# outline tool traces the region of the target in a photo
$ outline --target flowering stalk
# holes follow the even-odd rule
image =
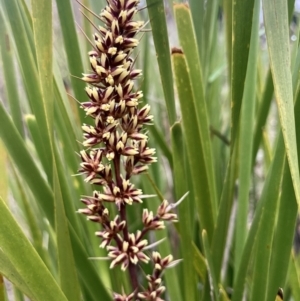
[[[87,206],[77,211],[86,215],[87,219],[101,225],[101,229],[95,233],[101,240],[100,248],[105,248],[111,261],[110,268],[120,266],[125,272],[128,268],[133,291],[130,295],[114,293],[114,300],[136,300],[136,298],[147,300],[160,300],[165,288],[162,284],[161,276],[165,268],[172,266],[176,263],[170,255],[164,258],[157,252],[153,252],[151,258],[146,254],[146,250],[155,245],[149,245],[146,236],[149,231],[163,229],[165,220],[176,221],[177,215],[170,212],[173,207],[165,199],[157,210],[156,214],[145,208],[141,218],[144,227],[135,233],[130,233],[130,222],[127,218],[126,208],[136,203],[142,203],[142,199],[146,197],[141,189],[135,188],[131,181],[132,177],[146,171],[151,163],[156,162],[155,149],[148,147],[148,138],[143,125],[149,125],[153,119],[149,104],[139,109],[139,101],[143,96],[141,91],[135,91],[133,80],[141,75],[141,70],[134,69],[134,61],[130,56],[139,42],[135,37],[143,28],[144,22],[133,20],[139,0],[107,0],[107,5],[100,15],[100,20],[104,23],[94,35],[94,49],[88,53],[92,71],[88,74],[83,74],[83,79],[88,85],[86,89],[89,100],[81,104],[87,115],[93,119],[93,123],[82,125],[84,140],[83,145],[87,149],[80,152],[82,162],[79,172],[86,176],[85,181],[100,186],[100,191],[94,191],[93,196],[85,197],[80,200]],[[154,267],[151,275],[146,276],[149,285],[144,289],[138,282],[138,265],[141,261],[145,263],[152,262]],[[117,216],[111,218],[108,206],[109,202],[116,205],[118,212]]]

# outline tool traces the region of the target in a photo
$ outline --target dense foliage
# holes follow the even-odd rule
[[[300,26],[294,1],[269,0],[211,1],[198,0],[178,1],[148,0],[140,3],[136,0],[84,0],[79,5],[76,1],[20,0],[1,0],[0,11],[0,121],[0,178],[0,276],[0,300],[25,301],[25,296],[35,301],[120,300],[210,300],[255,301],[300,300],[300,261],[294,243],[295,228],[300,200],[299,153],[300,63],[299,40]]]

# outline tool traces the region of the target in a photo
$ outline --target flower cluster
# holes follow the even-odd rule
[[[84,74],[82,79],[89,85],[85,88],[89,100],[80,105],[93,122],[82,126],[84,140],[83,145],[86,149],[79,152],[82,161],[79,173],[86,176],[85,181],[99,186],[99,191],[95,191],[92,196],[83,197],[81,201],[85,204],[85,208],[79,209],[78,212],[86,215],[89,220],[101,225],[101,230],[95,233],[101,240],[100,248],[106,248],[111,263],[110,267],[120,266],[122,270],[129,270],[133,291],[130,295],[114,293],[114,300],[134,300],[138,298],[146,300],[160,300],[165,288],[162,284],[161,276],[164,269],[173,265],[173,260],[171,254],[162,260],[159,253],[153,251],[152,258],[146,251],[154,245],[149,245],[145,235],[151,230],[158,230],[164,228],[164,221],[176,221],[178,216],[170,211],[174,208],[167,201],[163,201],[155,214],[151,211],[144,209],[141,219],[144,227],[135,233],[130,233],[130,227],[126,214],[126,207],[136,203],[141,203],[144,196],[142,190],[136,188],[130,180],[134,176],[146,171],[151,163],[156,162],[155,149],[148,147],[148,137],[143,126],[152,123],[153,117],[150,113],[150,106],[146,105],[140,108],[139,103],[143,95],[141,91],[136,91],[134,87],[134,80],[141,75],[141,70],[134,69],[134,61],[130,56],[140,41],[134,37],[143,29],[144,23],[133,19],[138,10],[137,6],[140,0],[107,0],[107,5],[100,15],[100,19],[103,23],[94,35],[94,49],[89,54],[91,69],[90,73]],[[147,263],[153,261],[153,274],[147,276],[148,285],[145,290],[138,282],[137,265],[141,262]],[[111,217],[108,207],[110,203],[115,204],[119,213],[116,217]]]

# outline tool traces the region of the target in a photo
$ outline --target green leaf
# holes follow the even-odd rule
[[[212,245],[211,250],[214,261],[215,273],[219,280],[221,274],[222,262],[226,246],[228,229],[231,217],[232,207],[233,203],[233,199],[235,179],[235,173],[236,167],[232,159],[232,158],[236,158],[237,144],[236,144],[233,151],[232,156],[228,164],[227,167],[219,208],[219,212],[213,237]],[[208,281],[206,284],[204,294],[202,300],[206,300],[209,296],[209,291],[210,289]]]
[[[55,103],[54,110],[55,124],[60,136],[61,144],[63,150],[66,155],[66,159],[72,171],[75,172],[78,168],[78,158],[75,154],[75,152],[79,152],[80,148],[78,142],[82,137],[79,118],[76,114],[77,110],[77,104],[74,99],[69,99],[66,92],[63,82],[62,76],[60,73],[57,63],[54,63],[54,95]],[[70,150],[75,151],[70,155]]]
[[[16,48],[20,62],[21,72],[30,104],[39,125],[39,133],[43,140],[43,146],[47,162],[46,160],[47,167],[45,171],[48,177],[48,181],[52,182],[52,164],[51,141],[49,126],[47,117],[46,116],[46,109],[44,106],[43,97],[36,64],[34,55],[31,50],[30,45],[18,5],[17,0],[13,0],[11,1],[4,1],[5,6],[8,16],[16,45],[19,45]],[[38,20],[34,21],[38,23]],[[51,47],[48,44],[47,47]]]
[[[236,265],[238,266],[246,238],[247,234],[247,226],[248,222],[247,219],[249,208],[248,206],[249,202],[249,192],[251,180],[252,164],[252,158],[254,118],[256,97],[256,89],[255,89],[257,78],[257,62],[258,42],[259,20],[259,1],[255,1],[252,26],[252,30],[249,54],[245,84],[241,112],[240,128],[239,149],[240,158],[239,161],[239,190],[237,206],[236,221],[235,252]]]
[[[12,41],[9,34],[7,29],[5,27],[3,17],[0,11],[0,52],[1,52],[0,56],[2,59],[5,87],[13,120],[20,134],[24,137],[24,131],[23,126],[21,109],[19,101],[18,89],[16,89],[17,82],[16,81],[16,72],[14,67],[13,56],[13,45],[11,45]]]
[[[66,166],[65,161],[64,163],[64,158],[60,156],[57,144],[55,148],[56,162],[56,167],[58,175],[59,185],[64,205],[64,210],[67,218],[76,232],[79,237],[84,237],[84,231],[87,228],[80,225],[80,219],[76,211],[78,203],[74,202],[74,197],[80,198],[72,188],[72,178],[70,174],[68,179],[65,174]],[[84,224],[87,225],[87,224],[84,220]]]
[[[204,256],[201,254],[199,250],[195,244],[193,244],[193,257],[194,267],[197,272],[197,273],[200,278],[202,283],[204,283],[206,275],[206,265]]]
[[[89,293],[93,299],[91,300],[97,301],[100,295],[103,300],[110,300],[110,295],[106,287],[105,288],[99,274],[96,272],[95,265],[87,258],[90,256],[82,244],[72,226],[69,223],[70,238],[71,238],[73,253],[74,251],[74,257],[76,262],[76,266],[79,273],[80,280],[84,287]]]
[[[290,168],[292,180],[299,209],[300,207],[300,180],[298,166],[298,160],[296,144],[295,123],[293,105],[293,95],[292,80],[290,68],[289,35],[289,30],[287,21],[288,17],[287,3],[279,0],[269,1],[264,0],[263,3],[264,16],[267,40],[271,67],[277,104],[287,157]]]
[[[51,1],[45,0],[31,0],[32,12],[33,27],[34,39],[34,44],[36,52],[39,81],[40,84],[42,97],[39,101],[41,103],[43,112],[40,113],[45,119],[46,125],[46,129],[40,132],[44,144],[44,137],[48,138],[50,143],[51,149],[47,150],[53,154],[53,125],[54,113],[52,69],[52,47],[53,49],[52,40],[52,5]],[[48,180],[52,185],[52,177],[53,155],[47,156],[48,166],[46,166],[52,170],[47,170]],[[39,118],[37,115],[37,119],[39,123]]]
[[[233,9],[232,11],[233,1],[231,0],[229,1],[225,1],[223,6],[224,12],[224,18],[226,18],[225,27],[226,39],[227,59],[228,65],[227,63],[228,69],[228,75],[231,83],[232,62],[232,33],[233,29],[232,22],[233,21],[232,19]]]
[[[259,105],[256,115],[256,121],[254,133],[253,145],[253,149],[252,164],[254,164],[255,160],[259,147],[262,138],[263,130],[264,127],[267,119],[270,108],[271,102],[273,97],[274,89],[271,71],[269,71],[266,78],[265,83],[264,91],[263,91]]]
[[[182,267],[183,271],[184,293],[184,300],[196,300],[196,292],[197,278],[195,273],[194,264],[193,235],[193,225],[192,221],[194,220],[193,212],[192,208],[194,207],[193,199],[189,194],[180,205],[180,209],[178,211],[178,215],[181,241],[180,245],[184,263]],[[180,199],[187,191],[188,187],[187,180],[187,175],[188,171],[187,166],[186,150],[184,148],[182,130],[180,123],[175,123],[171,129],[171,133],[173,150],[174,166],[173,164],[175,191],[176,199]]]
[[[53,227],[54,223],[54,214],[53,193],[42,177],[40,173],[21,138],[1,104],[0,105],[0,118],[2,123],[0,129],[0,135],[8,151],[16,166],[34,194],[45,215]],[[80,272],[80,275],[87,288],[89,289],[96,300],[99,292],[108,298],[109,295],[103,287],[100,279],[95,270],[95,268],[87,258],[88,256],[77,236],[76,232],[72,228],[71,235],[72,245],[77,268]]]
[[[199,129],[197,125],[197,121],[196,110],[194,104],[193,94],[185,57],[183,53],[174,52],[172,55],[172,59],[176,83],[180,104],[182,114],[183,128],[185,139],[188,160],[191,167],[192,184],[195,194],[195,202],[201,222],[201,228],[206,230],[208,235],[209,240],[211,240],[214,229],[214,214],[213,203],[207,201],[210,200],[209,180],[203,170],[205,170],[204,156],[199,138],[200,136]]]
[[[220,297],[220,301],[230,301],[230,299],[228,297],[226,292],[224,288],[220,285],[219,288]]]
[[[39,126],[36,119],[34,115],[30,114],[28,114],[24,116],[25,125],[26,124],[30,134],[33,143],[38,156],[42,165],[44,169],[48,168],[47,157],[47,156],[44,151],[44,146],[42,137],[40,134],[39,130]]]
[[[193,95],[192,99],[194,103],[192,105],[196,111],[196,116],[197,120],[193,127],[198,126],[199,136],[199,146],[201,150],[198,155],[199,161],[202,161],[203,167],[202,172],[205,179],[204,185],[208,185],[208,193],[206,196],[206,202],[208,202],[212,208],[213,222],[216,220],[217,210],[217,197],[213,165],[212,150],[210,136],[208,114],[206,106],[206,100],[204,96],[204,92],[201,65],[198,54],[198,50],[194,31],[190,11],[186,5],[182,4],[176,4],[174,8],[180,42],[187,62],[187,70],[189,77]],[[211,240],[212,233],[209,233],[208,236]]]
[[[219,300],[218,285],[218,281],[216,277],[214,264],[213,261],[212,255],[210,251],[210,248],[206,231],[204,229],[202,232],[203,246],[205,254],[207,268],[211,290],[212,291],[211,294],[213,294],[214,298],[213,299],[217,301]]]
[[[192,14],[195,31],[199,53],[202,57],[204,56],[205,52],[205,43],[203,43],[204,38],[203,40],[204,31],[203,22],[205,15],[205,1],[203,0],[191,0],[189,1],[190,9]]]
[[[33,297],[32,299],[47,301],[68,300],[62,292],[47,268],[19,227],[17,223],[13,218],[3,201],[0,197],[0,210],[1,214],[0,225],[1,230],[0,233],[0,241],[1,249],[13,266],[17,271],[21,278],[32,293]],[[22,250],[22,256],[20,256],[20,250]]]
[[[65,210],[62,196],[59,181],[56,165],[54,165],[54,173],[53,171],[54,179],[53,181],[54,185],[54,192],[55,214],[55,222],[57,237],[58,261],[59,271],[60,283],[62,290],[65,294],[69,300],[80,301],[80,289],[78,281],[71,243],[69,233],[68,226],[68,222],[67,218],[65,214]]]
[[[248,59],[250,40],[251,35],[254,0],[242,0],[238,1],[232,1],[232,49],[231,82],[231,106],[232,110],[231,121],[231,135],[232,147],[237,137],[240,114],[240,110],[242,102]]]
[[[5,197],[7,196],[8,192],[8,180],[6,164],[7,166],[7,154],[4,146],[1,140],[0,141],[0,196]]]
[[[31,239],[32,237],[32,243],[34,247],[49,269],[50,269],[49,257],[47,251],[43,247],[43,241],[42,232],[44,229],[40,227],[41,223],[37,218],[42,212],[37,210],[36,206],[30,202],[28,195],[24,186],[21,180],[19,175],[13,167],[12,170],[12,179],[13,177],[16,184],[16,189],[11,188],[15,199],[17,200],[27,222]],[[16,192],[17,189],[17,194]]]
[[[167,158],[170,165],[172,168],[173,163],[172,154],[170,149],[165,140],[165,138],[161,132],[159,131],[155,125],[151,125],[149,128],[150,133],[152,134],[155,140],[155,142],[162,152],[165,157]]]
[[[25,144],[17,130],[8,115],[4,109],[2,104],[0,102],[0,117],[1,121],[0,134],[8,153],[12,159],[23,178],[27,183],[29,187],[35,196],[46,215],[48,220],[49,220],[50,224],[54,224],[54,218],[53,195],[51,189],[45,181],[36,165]]]
[[[39,79],[43,98],[40,101],[42,102],[47,125],[48,134],[51,140],[50,140],[53,145],[53,92],[52,69],[52,5],[51,1],[45,0],[32,0],[31,4],[32,8],[33,29],[35,46],[37,57]],[[53,146],[52,151],[53,153]]]
[[[268,284],[268,282],[270,275],[271,253],[273,249],[272,247],[273,241],[274,230],[276,222],[276,218],[278,207],[279,200],[280,182],[282,173],[281,169],[276,172],[279,176],[277,181],[273,183],[274,187],[273,187],[272,191],[269,191],[267,196],[263,195],[262,197],[266,197],[272,200],[272,202],[268,202],[268,205],[266,205],[263,218],[261,222],[261,225],[257,234],[256,252],[254,252],[253,278],[253,283],[251,295],[251,301],[260,300],[266,300]],[[274,297],[274,291],[273,294]]]
[[[26,3],[26,0],[18,0],[18,5],[20,9],[20,12],[24,26],[27,36],[30,47],[36,64],[37,64],[36,51],[35,47],[34,46],[33,27],[32,15],[28,7],[29,3]]]
[[[260,228],[265,227],[269,223],[273,223],[272,216],[277,207],[278,194],[280,187],[280,182],[282,178],[282,173],[285,156],[282,134],[280,134],[278,140],[275,154],[264,185],[262,195],[258,206],[249,232],[247,238],[239,266],[236,275],[235,273],[234,288],[234,293],[232,301],[238,301],[242,299],[244,291],[244,286],[246,279],[249,264],[255,241],[260,240],[259,250],[257,256],[261,256],[261,258],[270,251],[266,247],[266,242],[270,240],[270,236],[272,235],[271,231],[268,232],[265,241],[262,235],[258,236],[257,234]],[[259,295],[259,301],[261,296],[263,299],[267,289],[266,282],[267,278],[261,280],[262,282],[260,290],[263,295]],[[257,272],[259,277],[259,273],[264,274],[265,278],[268,272],[268,268],[264,267],[264,270],[260,270],[259,265],[260,259],[258,259],[257,266]],[[258,282],[255,285],[259,286],[259,281],[255,279],[253,280]],[[269,264],[268,261],[263,264]]]
[[[272,260],[273,264],[271,268],[268,291],[268,300],[271,300],[273,294],[277,287],[284,287],[286,280],[288,264],[287,264],[293,241],[296,217],[297,217],[297,203],[295,198],[295,194],[289,166],[286,161],[283,175],[281,195],[280,196],[280,205],[277,219],[278,219],[277,225],[275,230],[274,243],[272,248],[279,251],[277,252],[273,252]],[[297,150],[300,151],[300,122],[298,118],[300,110],[300,95],[298,90],[298,92],[294,109],[294,113],[296,125],[296,132]],[[294,66],[294,74],[298,74],[299,67]]]
[[[170,52],[168,36],[164,6],[163,0],[147,0],[147,4],[149,16],[150,21],[152,30],[154,43],[160,72],[162,85],[168,113],[169,120],[169,124],[173,125],[176,120],[176,114],[174,97],[173,80],[171,65]]]
[[[85,87],[85,83],[77,78],[76,77],[80,78],[82,73],[84,72],[80,49],[76,30],[75,26],[75,22],[72,11],[71,0],[60,1],[62,0],[57,0],[56,3],[61,26],[66,54],[66,57],[71,78],[72,87],[76,98],[80,101],[86,99]],[[84,113],[81,109],[79,113],[83,124],[84,117]]]
[[[208,78],[209,72],[210,72],[212,59],[214,54],[213,43],[214,36],[216,32],[215,30],[217,26],[218,23],[216,21],[218,17],[219,2],[217,1],[210,1],[205,4],[205,17],[203,23],[203,35],[204,55],[202,61],[207,63],[203,66],[205,67],[203,71],[204,82],[206,83]]]
[[[8,258],[3,252],[0,248],[0,270],[1,274],[8,279],[26,295],[30,298],[33,298],[34,296],[33,294],[26,283],[19,274],[17,268],[12,264]],[[2,301],[1,297],[0,295],[0,300]]]
[[[256,234],[258,230],[261,226],[261,222],[263,218],[265,209],[264,207],[261,207],[261,210],[259,210],[259,214],[256,214],[256,218],[253,220],[252,225],[247,238],[243,253],[241,258],[241,262],[236,274],[235,273],[234,288],[234,294],[232,297],[232,301],[237,301],[242,299],[240,298],[243,298],[244,291],[244,287],[246,280],[250,259],[252,258],[251,255],[257,240]]]
[[[300,297],[300,271],[299,256],[294,255],[296,254],[291,254],[289,274],[289,283],[290,283],[294,299],[299,301]]]
[[[279,287],[284,287],[288,273],[288,264],[294,240],[294,234],[297,215],[297,205],[291,177],[289,167],[285,160],[279,205],[276,228],[274,230],[274,239],[272,247],[272,253],[270,270],[268,280],[267,301],[274,301],[274,294]]]

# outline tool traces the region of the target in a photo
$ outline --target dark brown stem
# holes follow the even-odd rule
[[[230,145],[230,141],[226,136],[221,133],[216,129],[211,126],[210,125],[210,130],[211,134],[215,135],[217,137],[225,143],[225,144],[229,146]]]
[[[136,290],[138,287],[137,270],[136,265],[135,265],[130,262],[129,261],[129,266],[128,266],[131,284],[133,290]],[[120,211],[120,216],[121,220],[126,222],[125,226],[123,230],[123,237],[125,241],[128,241],[129,237],[128,226],[127,221],[126,210],[126,206],[125,204],[121,204]],[[114,159],[114,163],[115,173],[116,184],[120,187],[122,186],[122,182],[120,168],[120,156],[116,155]]]
[[[138,287],[139,286],[137,276],[137,266],[133,264],[130,261],[129,265],[128,269],[129,269],[130,278],[133,291],[134,289],[135,291]]]
[[[116,183],[118,187],[121,187],[122,183],[120,167],[120,155],[116,154],[114,160],[115,177]]]

